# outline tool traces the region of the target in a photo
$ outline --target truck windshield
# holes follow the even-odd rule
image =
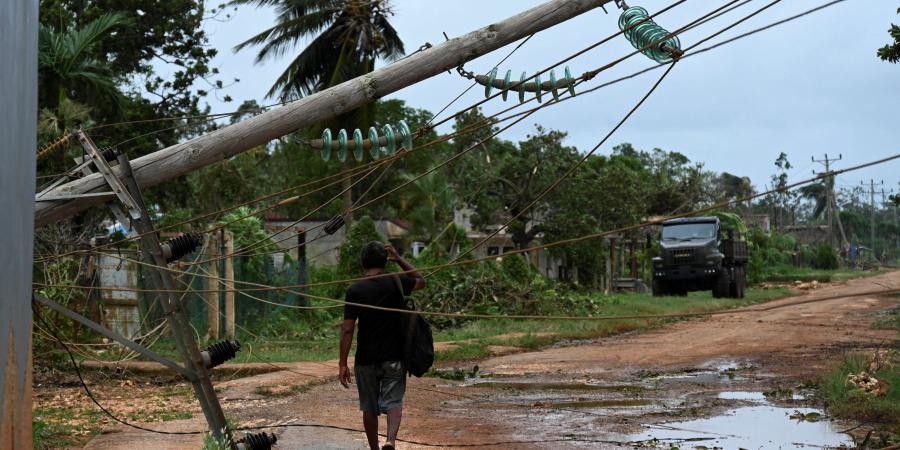
[[[714,223],[687,223],[685,224],[667,225],[663,227],[662,236],[662,240],[681,240],[704,239],[710,239],[716,237],[716,228]]]

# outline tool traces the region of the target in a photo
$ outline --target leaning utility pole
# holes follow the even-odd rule
[[[0,29],[4,30],[0,43],[0,105],[0,158],[0,209],[3,213],[0,223],[0,248],[4,252],[0,262],[0,449],[32,449],[32,375],[31,342],[32,316],[31,302],[34,217],[34,206],[37,92],[38,0],[0,2]]]
[[[134,174],[140,187],[144,188],[162,183],[194,171],[296,131],[353,110],[399,90],[444,72],[532,34],[536,33],[609,3],[614,0],[552,0],[499,22],[423,50],[365,75],[240,122],[133,160]],[[66,218],[109,199],[94,196],[38,203],[35,217],[36,225],[41,226]],[[105,181],[100,175],[94,174],[59,186],[47,195],[76,195],[99,191],[105,187]]]
[[[834,199],[833,184],[833,176],[830,176],[831,170],[831,164],[842,159],[842,155],[839,154],[838,158],[829,158],[826,152],[823,159],[818,160],[813,157],[811,157],[812,162],[823,164],[825,168],[825,172],[826,210],[826,221],[829,228],[828,230],[829,236],[829,243],[833,248],[835,245],[834,225],[835,217],[835,207],[836,203]]]

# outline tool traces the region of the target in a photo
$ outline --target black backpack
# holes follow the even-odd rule
[[[404,313],[403,321],[407,334],[405,343],[404,364],[409,374],[421,378],[433,365],[435,356],[432,333],[429,323],[418,313]],[[415,305],[412,299],[405,296],[399,277],[394,277],[401,296],[405,299],[410,311],[415,311]]]

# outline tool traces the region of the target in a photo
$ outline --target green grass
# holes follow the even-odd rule
[[[900,331],[900,306],[891,310],[885,312],[883,316],[879,316],[875,321],[873,325],[875,328],[884,329],[891,329]],[[900,295],[894,295],[894,297],[900,297]]]
[[[103,413],[96,409],[80,411],[67,408],[48,407],[34,409],[32,423],[33,449],[48,449],[78,447],[91,437],[99,432],[99,425],[89,427],[85,435],[77,434],[86,430],[77,423],[84,422],[94,425],[99,424]]]
[[[598,321],[540,320],[482,320],[469,323],[459,328],[438,331],[435,335],[435,341],[475,341],[438,355],[438,360],[473,359],[472,355],[486,351],[486,345],[508,345],[532,349],[545,347],[561,340],[588,339],[648,328],[679,320],[675,318],[660,319],[619,319]],[[666,297],[656,298],[649,294],[622,294],[610,296],[598,296],[599,306],[595,306],[595,316],[625,316],[709,312],[750,305],[783,297],[790,293],[787,289],[748,289],[745,299],[713,299],[709,292],[694,292],[685,297]],[[498,339],[494,337],[513,333],[525,333],[524,336],[508,339]],[[537,333],[554,333],[549,336]]]
[[[826,374],[819,387],[819,394],[826,403],[828,413],[835,417],[849,419],[872,424],[877,424],[893,434],[900,434],[900,357],[894,350],[890,363],[870,374],[879,380],[885,380],[889,385],[889,391],[882,397],[867,394],[847,383],[847,374],[853,374],[868,370],[866,357],[862,355],[851,355],[844,358],[833,370]]]
[[[491,355],[487,347],[489,345],[484,342],[477,342],[473,343],[464,343],[446,350],[436,352],[436,361],[451,361],[468,360],[481,358]]]
[[[578,339],[587,339],[644,329],[679,320],[675,319],[631,319],[594,321],[488,319],[469,322],[461,327],[435,331],[435,341],[478,340],[436,353],[437,361],[469,360],[489,356],[488,345],[506,345],[535,349],[551,345],[561,340]],[[587,303],[594,316],[613,316],[708,312],[744,306],[784,297],[790,293],[785,288],[770,289],[747,289],[746,299],[713,299],[709,292],[694,292],[685,297],[653,297],[649,294],[583,295],[581,301]],[[244,346],[232,363],[259,363],[261,357],[270,362],[323,361],[337,358],[340,332],[337,320],[334,325],[320,330],[313,339],[287,342],[270,341],[254,342],[253,338],[240,337]],[[154,350],[166,356],[179,358],[172,341],[161,340],[154,346]],[[494,337],[511,333],[524,333],[524,336],[511,339],[500,339]],[[539,336],[538,333],[554,333],[554,336]],[[567,311],[558,311],[560,315],[571,314]]]
[[[876,270],[855,270],[849,269],[823,270],[807,268],[800,268],[788,266],[776,269],[772,274],[764,277],[762,281],[766,282],[787,283],[796,281],[807,282],[815,281],[824,282],[840,281],[845,280],[876,275],[883,272]]]

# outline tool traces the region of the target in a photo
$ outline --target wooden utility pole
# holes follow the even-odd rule
[[[207,234],[208,241],[206,244],[207,248],[206,257],[210,261],[207,266],[208,278],[206,278],[206,283],[207,289],[204,295],[207,309],[207,319],[208,323],[207,338],[211,340],[217,340],[220,334],[219,320],[220,308],[220,285],[221,281],[219,277],[219,255],[220,245],[219,234],[215,233]]]
[[[227,256],[224,261],[225,295],[225,331],[227,339],[233,339],[235,336],[235,313],[234,270],[234,262],[233,258],[234,248],[234,236],[231,231],[223,230],[224,251]]]
[[[416,53],[362,76],[240,122],[142,157],[133,161],[135,176],[140,187],[153,186],[192,172],[288,134],[346,113],[385,96],[456,67],[532,34],[539,32],[611,2],[613,0],[550,0],[545,3],[506,19]],[[38,203],[35,217],[36,225],[41,226],[63,219],[92,206],[109,200],[101,197],[87,197],[70,200]],[[103,178],[95,174],[59,186],[47,194],[54,195],[63,193],[70,195],[95,192],[106,187]]]
[[[0,1],[0,29],[4,30],[0,43],[0,105],[0,158],[0,206],[4,215],[0,219],[0,248],[4,252],[0,262],[0,449],[32,449],[32,375],[31,342],[32,319],[31,296],[33,250],[35,168],[37,100],[37,57],[38,1]]]

